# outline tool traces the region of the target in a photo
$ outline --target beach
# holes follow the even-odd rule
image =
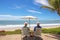
[[[16,29],[20,29],[25,25],[21,24],[23,25],[0,25],[0,30],[11,31],[18,30]],[[41,24],[39,25],[43,28],[53,28],[60,27],[60,24]],[[37,24],[32,24],[31,23],[30,28],[28,24],[28,26],[29,28],[33,30],[36,25]]]
[[[25,21],[28,22],[28,26],[26,26],[30,28],[30,29],[34,29],[34,28],[36,25],[37,21],[35,20],[30,20],[30,27],[29,26],[29,21],[28,20],[0,20],[0,30],[11,31],[13,31],[17,29],[21,29],[24,25],[24,23]],[[41,27],[44,28],[51,28],[60,27],[60,20],[39,20],[40,24]]]
[[[60,0],[0,0],[0,40],[21,40],[22,36],[26,36],[27,38],[25,39],[24,37],[25,40],[29,40],[27,39],[31,40],[35,40],[36,37],[36,40],[39,40],[41,35],[42,40],[43,39],[44,40],[60,40]],[[39,38],[37,37],[38,35],[39,37]],[[28,35],[29,37],[27,37]]]
[[[21,40],[21,36],[22,38],[21,34],[14,34],[12,35],[0,36],[0,40]],[[49,34],[42,34],[41,36],[43,40],[60,40],[60,38]]]
[[[22,35],[20,34],[14,34],[10,35],[0,36],[0,40],[21,40]],[[12,31],[19,29],[23,29],[21,28],[25,25],[2,25],[3,28],[0,28],[0,30],[11,31]],[[43,34],[43,32],[41,36],[43,40],[60,40],[60,36],[58,37],[51,34]],[[60,27],[59,23],[58,25],[56,24],[41,24],[41,27],[44,28],[55,28]],[[34,24],[32,26],[31,24],[30,30],[33,30],[35,28],[33,27],[37,25]],[[28,26],[29,26],[29,25],[28,24]]]

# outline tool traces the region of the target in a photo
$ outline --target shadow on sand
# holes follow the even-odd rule
[[[22,38],[24,39],[22,40],[44,40],[40,37],[36,36],[26,36]]]
[[[52,35],[45,35],[46,37],[53,38],[59,40],[60,40],[60,35],[50,34]]]

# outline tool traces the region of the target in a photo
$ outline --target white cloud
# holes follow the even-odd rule
[[[19,16],[7,15],[0,15],[0,20],[22,20],[23,17],[34,17],[35,19],[35,16],[27,16],[29,15],[25,16]]]
[[[22,7],[18,5],[14,5],[13,7],[9,7],[9,8],[14,9],[21,9]]]
[[[20,17],[22,16],[18,16],[8,15],[0,15],[0,20],[20,20]]]
[[[41,12],[34,10],[26,10],[29,12],[33,13],[37,13],[41,14]]]
[[[37,3],[48,6],[51,6],[49,5],[47,0],[34,0],[34,4],[39,4]]]
[[[17,6],[14,8],[21,8],[21,6]]]

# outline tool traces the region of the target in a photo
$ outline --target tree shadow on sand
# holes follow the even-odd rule
[[[60,35],[52,34],[50,35],[44,35],[47,37],[53,38],[59,40],[60,40]]]

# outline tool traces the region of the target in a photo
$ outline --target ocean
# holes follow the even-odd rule
[[[0,28],[6,28],[11,27],[9,28],[14,27],[22,27],[24,24],[24,22],[28,22],[29,24],[29,20],[0,20]],[[41,25],[41,26],[54,25],[60,25],[60,20],[39,20],[39,21]],[[35,20],[30,20],[30,25],[31,25],[34,26],[32,25],[36,26],[36,22],[38,21]]]
[[[29,24],[29,20],[0,20],[0,25],[20,25],[25,23],[23,22],[28,22]],[[58,23],[56,24],[60,23],[60,20],[39,20],[40,24],[55,24]],[[39,21],[34,20],[30,20],[30,24],[35,24]]]

